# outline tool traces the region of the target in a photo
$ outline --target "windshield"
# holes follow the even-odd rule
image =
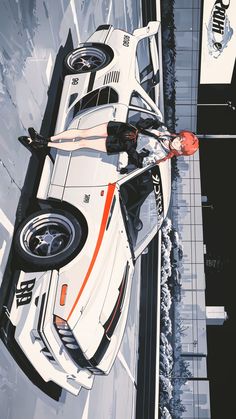
[[[135,177],[120,186],[120,197],[122,205],[123,213],[124,218],[130,243],[134,251],[147,239],[149,235],[155,228],[159,228],[163,220],[163,201],[161,181],[160,174],[158,165],[147,170],[138,176]]]
[[[154,121],[158,120],[157,119],[156,115],[155,115],[152,113],[148,113],[144,111],[140,111],[139,109],[135,110],[130,108],[128,114],[128,122],[133,125],[136,126],[137,126],[137,124],[146,120],[147,119],[151,119]]]

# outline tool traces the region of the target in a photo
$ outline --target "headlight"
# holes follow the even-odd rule
[[[67,322],[63,319],[58,316],[54,316],[54,324],[61,340],[67,349],[72,350],[80,349],[69,326]]]
[[[58,316],[54,316],[54,324],[61,341],[66,349],[69,355],[73,360],[76,364],[78,366],[81,368],[87,368],[91,366],[91,363],[85,357],[75,338],[71,329],[66,321]]]
[[[71,329],[66,321],[58,316],[54,316],[54,325],[59,336],[61,341],[65,347],[68,353],[75,363],[81,368],[86,368],[91,370],[95,374],[102,374],[104,373],[95,366],[99,363],[96,359],[99,355],[103,356],[103,350],[105,350],[110,342],[105,334],[99,347],[96,353],[93,358],[89,360],[85,357],[83,352],[79,346],[75,338]]]

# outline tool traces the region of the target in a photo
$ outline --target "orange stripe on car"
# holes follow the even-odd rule
[[[68,321],[72,314],[77,304],[82,293],[89,278],[95,263],[98,253],[100,249],[104,234],[110,210],[116,184],[114,183],[108,185],[108,189],[103,214],[98,237],[95,249],[94,250],[93,256],[91,261],[87,272],[81,287],[75,301],[71,310],[68,316],[67,321]]]

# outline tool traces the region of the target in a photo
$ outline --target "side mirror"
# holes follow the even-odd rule
[[[137,217],[136,217],[133,222],[134,227],[136,231],[141,231],[143,227],[143,224],[141,220]]]
[[[160,75],[159,68],[154,76],[153,75],[152,81],[154,86],[158,84],[159,82],[160,84]]]
[[[139,28],[133,31],[133,35],[140,40],[146,37],[154,35],[158,32],[160,21],[150,21],[146,27]]]

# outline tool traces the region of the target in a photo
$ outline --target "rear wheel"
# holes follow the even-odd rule
[[[77,74],[91,72],[95,72],[100,69],[106,66],[111,60],[111,55],[108,50],[100,46],[82,46],[69,53],[65,59],[65,66],[68,73],[73,74]]]
[[[28,217],[19,227],[15,234],[14,243],[15,252],[24,263],[31,268],[34,268],[38,270],[53,269],[61,267],[71,260],[80,249],[83,238],[83,233],[82,228],[78,220],[71,214],[68,211],[53,209],[51,210],[42,210],[35,213]]]

